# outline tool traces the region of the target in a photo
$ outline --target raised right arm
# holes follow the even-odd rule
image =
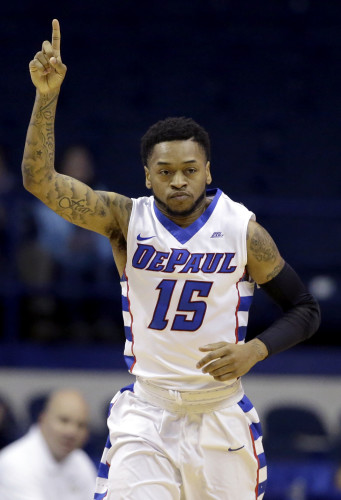
[[[45,41],[42,46],[42,50],[38,52],[30,63],[30,71],[32,80],[36,88],[36,97],[27,133],[22,165],[22,171],[24,187],[62,217],[72,223],[104,235],[111,239],[114,234],[120,233],[126,237],[131,205],[131,199],[115,193],[95,191],[83,183],[71,177],[56,172],[54,167],[55,155],[55,146],[54,129],[56,108],[61,85],[66,73],[66,66],[62,63],[60,55],[60,32],[58,20],[53,20],[52,43]]]

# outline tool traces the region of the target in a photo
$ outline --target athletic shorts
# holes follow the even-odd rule
[[[164,391],[172,394],[167,397],[169,404],[156,405],[157,398],[145,396],[144,392],[138,389],[137,385],[133,384],[118,392],[112,401],[108,419],[109,435],[99,468],[94,500],[259,500],[263,498],[266,484],[267,470],[263,447],[261,425],[256,411],[249,399],[244,395],[236,402],[226,401],[226,405],[196,401],[194,406],[183,404],[175,391]]]

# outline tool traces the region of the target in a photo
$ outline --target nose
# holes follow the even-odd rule
[[[179,189],[186,186],[187,184],[187,180],[185,176],[182,171],[176,171],[173,175],[171,181],[171,186],[177,189]]]
[[[78,426],[75,424],[70,422],[67,426],[66,424],[63,429],[64,433],[64,436],[70,439],[76,439],[80,431],[79,430]]]

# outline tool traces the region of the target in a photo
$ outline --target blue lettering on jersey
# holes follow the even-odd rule
[[[164,272],[171,273],[175,271],[175,266],[177,266],[184,265],[187,261],[190,256],[190,253],[186,250],[176,249],[172,249],[172,251],[168,260],[168,262],[164,270]]]
[[[229,253],[225,253],[225,257],[223,262],[222,263],[221,267],[218,271],[218,273],[231,273],[235,271],[236,267],[237,266],[230,266],[231,261],[235,254]]]
[[[162,271],[168,273],[180,272],[181,273],[196,273],[200,272],[207,273],[232,273],[236,270],[236,266],[231,265],[232,260],[235,256],[234,252],[226,253],[195,253],[191,254],[187,249],[172,249],[171,252],[165,252],[157,251],[152,245],[140,244],[139,243],[132,260],[132,265],[134,268],[157,272]]]
[[[143,244],[138,244],[138,248],[134,255],[132,265],[133,263],[133,267],[140,269],[144,269],[147,265],[151,258],[154,254],[155,250],[152,246]]]
[[[168,252],[156,252],[155,256],[152,259],[150,264],[147,269],[148,270],[155,271],[159,271],[163,269],[164,267],[162,264],[165,259],[168,258],[169,254]]]
[[[193,253],[195,254],[191,254],[191,255],[187,262],[185,266],[180,272],[183,273],[187,273],[189,272],[194,273],[198,273],[200,270],[200,262],[204,256],[204,254],[202,253]]]
[[[217,268],[219,263],[224,256],[224,254],[222,253],[215,253],[217,254],[212,253],[208,253],[207,252],[205,261],[203,263],[202,268],[202,272],[207,273],[213,273],[215,272]]]

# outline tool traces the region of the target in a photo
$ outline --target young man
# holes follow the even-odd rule
[[[205,130],[191,119],[170,118],[153,125],[142,139],[141,148],[147,186],[154,195],[133,200],[119,194],[94,191],[79,181],[56,172],[54,168],[54,123],[57,99],[67,67],[61,62],[59,22],[53,19],[52,44],[46,40],[30,64],[31,77],[37,92],[26,142],[22,168],[25,187],[57,213],[74,224],[107,236],[111,243],[117,268],[122,279],[123,314],[126,336],[125,355],[130,372],[136,376],[136,382],[118,393],[113,399],[108,421],[110,433],[99,471],[96,499],[172,500],[185,498],[189,500],[206,499],[249,500],[263,497],[266,483],[266,467],[259,421],[256,411],[243,392],[240,378],[258,362],[307,338],[315,332],[319,324],[319,308],[294,271],[282,258],[272,238],[254,219],[253,214],[218,190],[205,191],[211,182],[209,138]],[[255,281],[283,308],[284,315],[257,338],[245,343],[247,319]]]

